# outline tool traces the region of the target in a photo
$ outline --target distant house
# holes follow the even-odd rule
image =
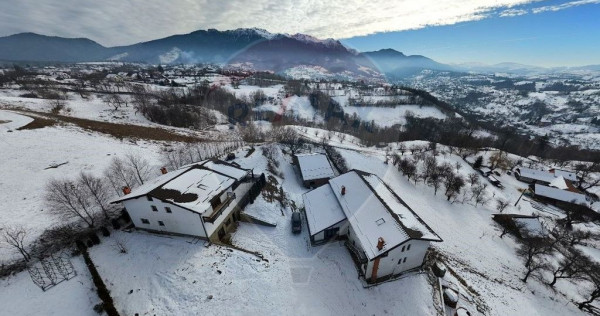
[[[326,154],[320,153],[312,153],[310,154],[298,154],[294,156],[295,161],[299,168],[301,178],[304,186],[308,188],[312,188],[320,186],[326,183],[331,178],[335,176],[335,174],[331,163]]]
[[[529,239],[546,238],[548,235],[548,231],[539,220],[539,216],[515,214],[494,214],[493,219],[513,232],[518,237],[522,239]]]
[[[551,169],[548,171],[539,170],[522,167],[515,168],[515,176],[518,180],[529,183],[538,183],[542,184],[547,185],[554,181],[557,178],[561,177],[573,183],[579,182],[579,179],[575,173],[562,170],[555,169]]]
[[[232,223],[238,220],[240,214],[239,201],[243,199],[254,182],[251,171],[240,168],[232,164],[217,160],[208,160],[186,166],[168,173],[165,168],[162,175],[132,190],[124,188],[125,195],[110,203],[120,203],[124,206],[136,228],[151,231],[194,236],[209,240],[221,240],[232,227]]]
[[[360,274],[369,282],[375,282],[389,278],[402,272],[421,267],[431,241],[438,242],[443,240],[426,225],[412,209],[376,175],[357,170],[353,170],[329,180],[327,184],[304,194],[303,198],[310,239],[313,244],[319,244],[335,238],[347,239],[346,244],[358,268]]]
[[[534,196],[546,200],[575,204],[589,206],[589,201],[585,194],[580,193],[549,186],[545,186],[540,184],[535,184],[534,189]]]

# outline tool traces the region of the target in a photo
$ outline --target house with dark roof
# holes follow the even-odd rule
[[[136,228],[156,232],[194,236],[209,240],[219,240],[226,236],[235,221],[239,220],[240,210],[239,203],[246,195],[254,183],[254,178],[251,171],[220,160],[208,160],[184,166],[170,173],[163,167],[162,175],[132,190],[124,188],[125,195],[110,202],[113,203],[122,203]]]
[[[323,243],[334,239],[346,239],[346,245],[362,277],[369,282],[377,282],[422,266],[428,249],[431,242],[441,242],[442,240],[395,192],[376,175],[357,170],[353,170],[329,180],[326,184],[303,195],[305,213],[311,242],[315,244]]]

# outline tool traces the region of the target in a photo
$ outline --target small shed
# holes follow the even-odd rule
[[[310,154],[297,154],[294,158],[299,169],[303,184],[306,188],[315,188],[327,183],[329,179],[335,176],[333,167],[326,154],[320,153],[312,153]]]

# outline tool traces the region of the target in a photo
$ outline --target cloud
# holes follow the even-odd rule
[[[564,3],[559,5],[545,6],[532,9],[532,12],[536,14],[539,13],[551,11],[557,11],[567,9],[573,7],[590,4],[600,4],[600,0],[581,0],[577,1],[573,1]]]
[[[497,10],[508,9],[535,1],[531,0],[338,0],[321,1],[317,0],[232,0],[228,1],[216,0],[67,0],[16,0],[0,2],[0,35],[8,35],[20,32],[34,32],[49,35],[73,37],[87,37],[106,45],[123,45],[201,29],[214,28],[221,30],[249,27],[257,27],[280,33],[305,33],[321,38],[345,38],[368,35],[372,33],[418,29],[430,26],[449,25],[461,22],[479,20],[496,14]]]
[[[527,14],[529,12],[525,9],[507,9],[509,10],[504,10],[499,13],[499,16],[502,17],[511,17],[523,15]]]

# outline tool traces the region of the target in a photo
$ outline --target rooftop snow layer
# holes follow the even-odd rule
[[[377,176],[365,173],[363,177],[356,171],[351,171],[331,179],[329,183],[348,220],[360,241],[368,258],[372,259],[398,245],[412,238],[423,239],[442,240],[434,233],[401,201],[390,190]],[[385,244],[382,250],[376,249],[379,237],[384,238]],[[341,191],[343,185],[347,192],[342,196]]]
[[[572,181],[578,181],[578,179],[575,173],[562,170],[554,170],[554,175],[558,177],[561,176],[565,179]]]
[[[565,202],[587,205],[588,204],[586,198],[584,194],[577,193],[569,191],[541,185],[535,183],[535,195],[537,195],[557,200]]]
[[[330,163],[326,155],[318,153],[311,154],[307,154],[297,155],[297,157],[302,176],[304,180],[309,180],[334,177],[335,175]]]
[[[410,238],[408,235],[395,220],[387,209],[362,179],[355,171],[351,171],[330,180],[329,182],[344,212],[361,243],[367,257],[372,259]],[[377,249],[378,239],[381,237],[385,240],[385,245],[382,250]],[[341,189],[343,185],[346,189],[345,195],[341,195]]]
[[[520,232],[521,236],[528,237],[545,237],[547,234],[545,229],[541,223],[538,218],[517,218],[519,217],[513,219],[516,224],[521,226]]]
[[[564,190],[568,189],[568,186],[565,180],[561,175],[550,182],[549,186],[554,187],[559,189]]]
[[[545,182],[550,182],[556,177],[552,173],[545,171],[533,169],[521,167],[519,167],[519,173],[521,177],[525,177],[528,178]]]
[[[175,190],[181,193],[181,195],[188,194],[193,194],[198,197],[190,201],[180,202],[176,200],[171,200],[173,203],[200,213],[205,212],[211,205],[210,200],[233,184],[235,180],[229,177],[207,169],[198,169],[194,168],[167,183],[157,190]]]
[[[379,177],[373,174],[363,175],[363,179],[367,182],[382,201],[382,202],[386,204],[390,210],[397,214],[401,223],[405,230],[412,230],[408,232],[411,237],[415,237],[420,234],[422,239],[438,239],[439,237],[402,201],[391,190]]]
[[[311,236],[316,234],[333,225],[347,218],[346,216],[341,208],[333,191],[330,185],[325,185],[306,193],[303,197],[306,216]]]
[[[216,161],[208,161],[201,165],[215,171],[236,179],[238,181],[242,179],[248,174],[248,170],[241,169],[222,162]]]
[[[144,184],[132,189],[131,193],[125,196],[118,197],[109,203],[113,203],[132,198],[142,196],[147,194],[151,191],[163,184],[168,182],[190,169],[188,168],[182,168],[177,170],[163,174],[155,178],[145,182]]]

